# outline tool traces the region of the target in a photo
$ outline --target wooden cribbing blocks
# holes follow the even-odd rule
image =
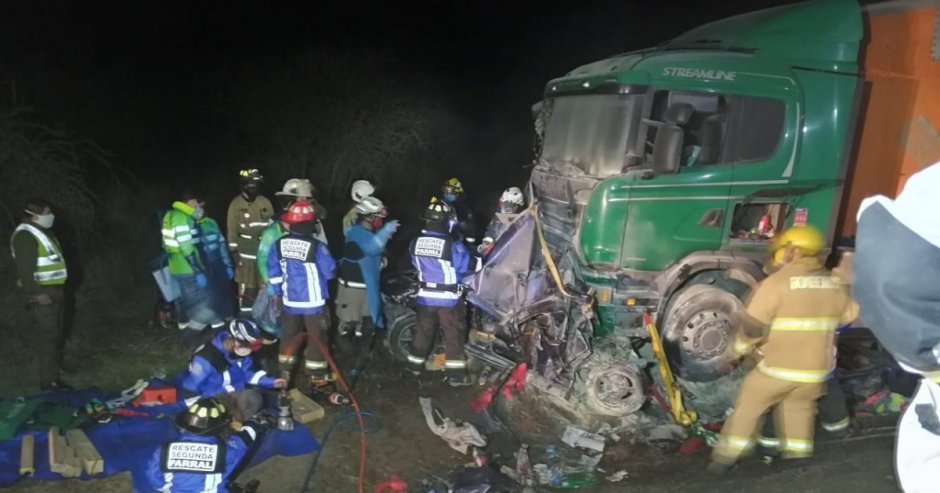
[[[51,471],[70,478],[79,477],[83,471],[89,475],[102,473],[104,469],[104,463],[103,459],[83,431],[76,429],[68,430],[65,436],[59,435],[59,427],[52,427],[49,431],[49,458]]]
[[[81,464],[74,450],[69,447],[66,437],[59,435],[59,427],[52,427],[48,433],[49,464],[51,471],[59,474],[64,477],[71,478],[80,477],[82,470]]]
[[[83,431],[78,429],[74,429],[66,431],[66,436],[70,447],[75,450],[76,454],[82,465],[84,471],[89,475],[101,474],[104,470],[104,461],[94,446]]]
[[[20,460],[19,475],[31,475],[35,473],[34,461],[35,447],[35,440],[34,436],[30,434],[25,434],[21,440]]]
[[[303,424],[310,423],[322,419],[325,415],[325,410],[317,403],[296,389],[292,389],[289,393],[291,400],[291,412],[294,419]]]

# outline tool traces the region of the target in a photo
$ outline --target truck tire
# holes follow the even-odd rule
[[[638,411],[645,404],[644,380],[642,375],[633,365],[610,363],[594,366],[589,370],[584,382],[585,387],[584,394],[585,403],[596,413],[607,416],[624,416]]]
[[[661,330],[664,346],[673,372],[684,380],[696,382],[706,382],[716,380],[730,373],[737,359],[733,349],[734,327],[734,318],[736,313],[743,309],[743,303],[736,295],[709,284],[696,284],[681,290],[675,297],[667,311]]]

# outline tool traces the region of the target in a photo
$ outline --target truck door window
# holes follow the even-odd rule
[[[651,161],[651,153],[659,127],[665,124],[675,124],[682,128],[684,134],[681,167],[736,163],[765,160],[774,154],[783,136],[785,112],[785,102],[768,98],[713,93],[661,90],[654,94],[649,118],[643,121],[646,125],[646,162]]]
[[[765,242],[770,240],[783,228],[790,209],[790,204],[785,202],[777,202],[773,203],[740,203],[735,206],[730,233],[730,237],[734,240],[738,240],[754,242]]]

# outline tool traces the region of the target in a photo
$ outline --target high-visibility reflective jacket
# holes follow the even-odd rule
[[[11,239],[11,253],[15,260],[17,256],[17,245],[20,246],[21,263],[20,282],[26,288],[33,286],[55,286],[64,284],[67,279],[67,269],[63,253],[59,244],[51,232],[37,225],[24,222],[15,229]],[[30,261],[35,253],[35,263]],[[25,265],[26,261],[33,265]],[[26,291],[35,291],[30,288]]]
[[[251,446],[259,437],[260,433],[252,423],[248,422],[243,425],[240,431],[224,439],[216,435],[199,435],[183,431],[179,438],[165,444],[156,450],[148,463],[146,471],[147,481],[153,491],[176,493],[226,493],[230,491],[227,485],[228,479],[247,454]]]
[[[278,296],[283,296],[283,311],[292,314],[316,314],[323,311],[325,303],[329,298],[327,281],[335,277],[335,261],[324,244],[314,238],[291,233],[275,242],[270,250],[268,263],[270,282]]]
[[[787,381],[806,383],[825,382],[834,368],[836,351],[836,328],[851,322],[858,317],[858,306],[850,296],[848,286],[828,270],[815,258],[801,258],[785,266],[767,278],[756,288],[747,305],[746,313],[752,318],[770,328],[765,337],[751,340],[739,338],[734,347],[739,354],[746,354],[754,345],[760,345],[763,357],[756,369],[771,377]]]
[[[187,400],[187,406],[193,403],[200,397],[210,397],[224,393],[232,393],[244,390],[247,385],[253,385],[266,388],[273,388],[275,379],[264,371],[253,367],[253,361],[251,357],[240,357],[233,352],[225,349],[223,342],[228,336],[227,332],[222,332],[214,337],[210,343],[200,347],[194,352],[187,371],[181,385],[184,391],[195,394],[192,401]]]
[[[272,203],[265,196],[258,196],[252,201],[248,201],[243,194],[239,194],[230,203],[227,215],[227,236],[229,248],[237,250],[239,258],[251,261],[255,261],[262,233],[271,222],[274,213]]]
[[[257,266],[263,283],[267,283],[269,277],[267,264],[271,248],[277,240],[287,235],[287,230],[280,221],[275,221],[266,227],[261,236],[257,253]]]
[[[178,275],[188,275],[205,270],[197,246],[200,242],[200,233],[195,220],[192,216],[194,209],[185,203],[177,201],[173,203],[172,208],[163,216],[162,233],[164,250],[169,254],[168,265],[171,274]]]
[[[411,242],[410,249],[412,264],[418,270],[420,286],[417,298],[418,304],[429,306],[441,306],[448,307],[456,305],[460,297],[459,286],[463,277],[470,272],[470,255],[463,243],[454,239],[448,234],[431,231],[423,231],[421,235]]]

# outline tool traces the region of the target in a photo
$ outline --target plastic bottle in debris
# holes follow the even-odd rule
[[[593,472],[578,472],[566,474],[562,477],[557,485],[559,488],[568,489],[574,489],[586,486],[592,486],[600,484],[600,480]]]
[[[528,445],[522,444],[516,454],[516,470],[520,476],[524,480],[525,484],[530,485],[534,484],[533,471],[528,449]]]
[[[293,421],[291,413],[291,400],[286,391],[282,389],[278,398],[278,410],[279,408],[277,423],[277,429],[284,431],[289,431],[293,429]]]
[[[327,399],[330,404],[336,406],[342,406],[350,404],[350,399],[342,393],[336,392],[332,392],[334,393],[329,394]]]

